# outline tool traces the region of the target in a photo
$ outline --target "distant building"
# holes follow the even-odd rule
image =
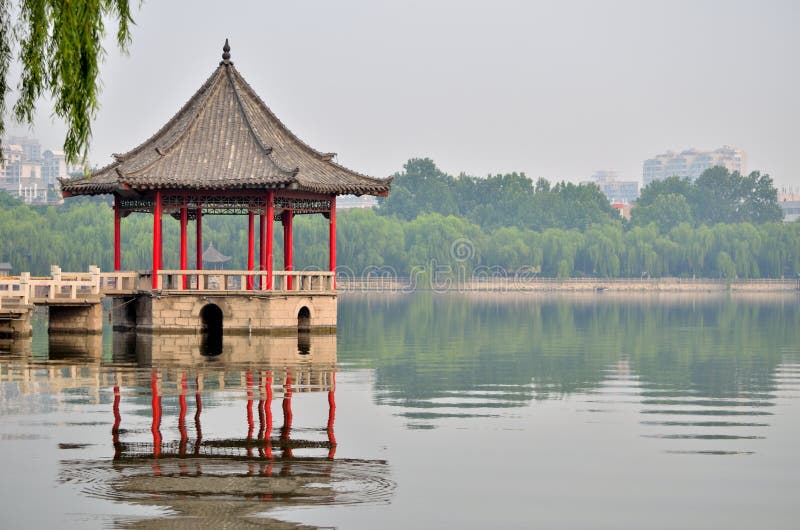
[[[66,159],[64,152],[58,151],[46,150],[43,154],[41,169],[42,179],[47,186],[53,187],[58,183],[57,179],[68,175]]]
[[[797,194],[793,193],[779,194],[779,204],[784,214],[784,222],[793,222],[800,219],[800,193]]]
[[[685,150],[679,153],[669,151],[665,153],[644,161],[643,166],[643,185],[646,186],[655,180],[660,180],[674,176],[695,180],[707,169],[717,166],[725,167],[731,172],[737,171],[743,175],[746,171],[746,156],[743,150],[727,145],[713,151],[703,151],[693,148]]]
[[[23,159],[29,161],[35,162],[41,160],[41,145],[38,139],[18,136],[11,136],[2,144],[16,145],[20,146],[23,152]]]
[[[631,209],[632,207],[630,203],[612,203],[611,206],[619,212],[620,216],[629,221],[631,217]]]
[[[0,188],[26,203],[47,203],[51,197],[55,201],[61,201],[60,195],[57,191],[58,179],[66,176],[78,169],[74,166],[67,164],[65,155],[62,151],[47,150],[42,153],[40,144],[38,140],[25,137],[11,137],[3,141],[3,159],[0,165]]]
[[[6,262],[0,262],[0,277],[4,277],[9,276],[11,275],[12,267],[10,263]]]
[[[590,177],[594,180],[588,182],[596,184],[606,196],[610,203],[614,203],[631,204],[639,197],[639,181],[632,181],[618,180],[618,175],[616,171],[610,170],[598,170]]]
[[[339,196],[336,201],[336,209],[339,210],[360,208],[361,209],[370,209],[378,205],[376,197],[364,195],[359,197],[353,195]]]

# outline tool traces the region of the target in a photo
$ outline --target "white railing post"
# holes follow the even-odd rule
[[[98,267],[92,264],[89,268],[90,277],[91,285],[91,290],[92,294],[100,294],[100,271]]]
[[[22,305],[28,305],[30,301],[30,272],[22,272],[20,275],[20,291],[22,295]]]
[[[62,272],[60,267],[56,265],[51,265],[51,275],[53,282],[50,286],[48,293],[48,298],[52,299],[56,297],[58,291],[60,291],[60,285],[61,280]]]

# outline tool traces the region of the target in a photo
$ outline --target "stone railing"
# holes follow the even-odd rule
[[[160,270],[158,274],[158,289],[168,291],[179,291],[183,290],[204,291],[243,292],[250,291],[267,291],[268,271],[226,270]],[[331,293],[335,291],[334,282],[335,273],[326,271],[272,271],[272,278],[273,282],[271,291],[284,292],[322,292]]]
[[[100,296],[100,273],[99,268],[92,266],[88,273],[63,273],[59,267],[53,265],[50,277],[31,277],[29,272],[22,272],[19,277],[0,280],[0,305],[24,305],[59,300],[75,300],[89,296]]]
[[[133,271],[117,271],[111,272],[100,273],[100,281],[99,288],[102,293],[126,292],[134,292],[143,288],[142,276],[139,272]]]
[[[30,278],[29,273],[23,273],[19,278],[8,278],[0,279],[0,309],[19,306],[28,306],[30,302],[30,289],[29,284]]]

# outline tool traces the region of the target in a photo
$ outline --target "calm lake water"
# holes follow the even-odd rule
[[[101,337],[46,337],[46,319],[37,319],[33,340],[0,343],[0,525],[4,528],[178,527],[190,528],[231,526],[379,528],[797,528],[800,507],[800,299],[795,295],[757,298],[691,297],[534,296],[478,294],[341,295],[338,336],[225,337],[221,356],[202,357],[196,337],[135,335],[107,332]]]

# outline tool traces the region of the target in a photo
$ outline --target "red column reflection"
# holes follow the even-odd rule
[[[337,444],[335,436],[334,427],[336,408],[335,395],[336,385],[335,376],[335,372],[332,372],[331,390],[328,393],[329,414],[328,416],[327,429],[328,439],[330,444],[328,456],[329,460],[335,457],[336,448]]]
[[[180,436],[179,453],[180,457],[185,455],[188,441],[188,435],[185,418],[187,410],[186,395],[186,391],[187,387],[186,382],[186,375],[181,373],[179,401],[179,414],[178,425]]]
[[[283,452],[284,456],[292,457],[292,450],[289,444],[292,421],[293,417],[291,405],[292,391],[292,383],[291,372],[287,369],[284,387],[284,395],[282,404],[283,416],[283,424],[281,432],[281,439],[284,445]]]

